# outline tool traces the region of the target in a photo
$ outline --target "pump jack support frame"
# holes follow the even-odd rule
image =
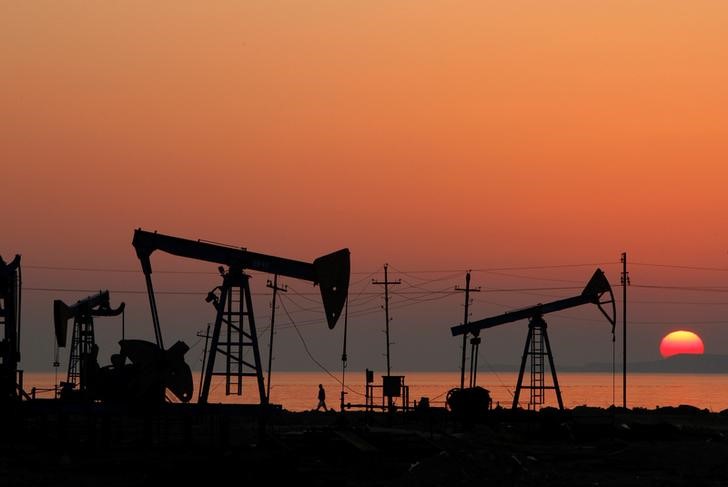
[[[539,398],[543,399],[543,390],[552,388],[555,392],[560,411],[564,409],[562,397],[549,339],[548,340],[547,325],[541,316],[536,316],[529,323],[529,328],[520,365],[519,374],[513,401],[512,408],[517,409],[519,402],[520,394],[522,389],[529,389],[531,393],[529,405],[536,406],[543,403],[542,401],[538,402],[534,399]],[[548,359],[553,382],[553,386],[545,386],[542,381],[534,381],[534,373],[538,373],[542,379],[543,375],[543,356],[544,348]],[[530,355],[532,358],[532,376],[530,385],[523,387],[523,378],[527,360]],[[539,339],[539,337],[543,339],[543,348],[533,346]],[[540,354],[540,357],[535,357],[536,354]]]
[[[213,376],[226,376],[226,395],[231,394],[231,385],[236,389],[232,394],[242,395],[243,377],[255,377],[261,404],[268,404],[268,399],[265,389],[262,364],[256,330],[249,281],[250,276],[244,273],[241,268],[231,268],[223,276],[223,284],[219,287],[220,293],[219,298],[208,295],[217,311],[209,350],[204,370],[204,377],[199,402],[207,404]],[[226,371],[222,372],[215,372],[215,360],[218,352],[226,357]],[[243,354],[245,347],[252,347],[254,364],[245,361]],[[223,323],[226,327],[226,337],[224,342],[220,340]],[[237,287],[239,291],[239,301],[234,303],[234,291]],[[249,368],[253,372],[244,372],[245,367]],[[248,324],[248,331],[245,331],[245,320]]]

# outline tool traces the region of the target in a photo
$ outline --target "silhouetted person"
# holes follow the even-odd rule
[[[319,402],[317,407],[316,410],[318,411],[322,406],[324,410],[324,411],[328,411],[328,409],[325,402],[325,395],[326,397],[325,391],[322,385],[320,384],[319,383],[319,387],[318,396]]]

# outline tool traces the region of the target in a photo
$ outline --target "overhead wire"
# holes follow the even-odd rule
[[[414,282],[404,279],[405,288],[391,293],[401,301],[393,305],[393,309],[443,299],[456,293],[448,288],[432,289],[426,286],[431,283],[455,278],[463,270],[443,269],[417,270],[403,270],[393,267],[394,271],[421,282]],[[617,264],[617,262],[601,262],[597,263],[478,268],[471,271],[489,273],[522,279],[541,280],[559,282],[577,282],[570,280],[545,278],[532,276],[509,274],[501,271],[512,270],[533,270],[580,267],[596,265]],[[351,283],[365,283],[351,301],[351,306],[356,310],[351,313],[352,317],[365,316],[377,311],[379,307],[366,308],[365,305],[381,296],[381,292],[367,292],[370,278],[375,272],[352,272],[365,276]],[[578,289],[582,287],[560,286],[547,287],[518,287],[486,288],[480,290],[485,293],[515,293],[537,295],[543,297],[559,297],[552,294],[546,294],[542,291],[562,291]],[[637,289],[650,289],[677,292],[728,293],[728,286],[673,286],[653,284],[632,284],[631,287]],[[58,271],[115,272],[138,272],[138,270],[113,268],[71,267],[36,265],[25,265],[26,268]],[[308,296],[318,296],[317,292],[305,293],[290,287],[293,294],[317,306],[313,307],[302,306],[291,299],[288,300],[299,308],[291,313],[315,312],[321,313],[318,300]],[[711,306],[728,306],[728,303],[699,301],[649,300],[634,300],[634,304],[657,304]],[[704,271],[728,271],[728,268],[691,266],[643,262],[634,262],[633,265]],[[84,293],[97,292],[98,288],[40,287],[24,286],[24,290],[32,292],[73,292]],[[157,290],[156,293],[162,295],[204,295],[204,292],[189,290]],[[154,272],[173,274],[204,274],[215,275],[215,272],[195,271],[162,270]],[[121,294],[144,295],[147,290],[125,289],[115,289],[114,293]],[[428,279],[416,274],[427,274],[447,273],[449,275]],[[476,298],[476,302],[509,308],[509,306]],[[667,324],[679,322],[668,322],[634,321],[634,324]],[[685,320],[694,323],[723,323],[723,321],[703,321]],[[588,318],[565,317],[569,319],[588,321]],[[252,293],[256,296],[269,295],[266,293]]]
[[[715,267],[701,266],[677,265],[673,264],[655,263],[641,262],[630,262],[630,265],[635,266],[640,266],[653,267],[686,270],[710,271],[715,272],[728,272],[728,268]]]
[[[288,318],[290,323],[295,330],[301,342],[306,353],[313,363],[317,365],[320,369],[337,382],[340,386],[345,388],[349,391],[364,397],[365,395],[347,386],[314,357],[309,348],[293,317],[289,314],[284,301],[288,297],[282,294],[282,299],[280,300],[281,306]]]
[[[582,283],[583,281],[571,279],[545,278],[544,277],[528,276],[520,274],[513,274],[505,272],[495,271],[481,271],[481,272],[489,274],[507,277],[522,279],[542,281],[560,282],[567,283]]]
[[[507,266],[485,267],[437,269],[417,269],[405,270],[392,267],[397,272],[417,278],[416,274],[428,274],[448,273],[456,275],[468,271],[474,272],[493,273],[504,271],[537,270],[572,268],[621,264],[617,261],[604,261],[599,262],[564,264],[518,266]],[[127,273],[139,273],[140,269],[104,267],[66,266],[35,264],[25,264],[23,268],[30,269],[57,271],[92,272]],[[720,272],[728,272],[728,268],[724,267],[700,266],[646,262],[629,262],[633,266],[640,266],[675,269]],[[217,275],[217,271],[203,271],[162,269],[153,271],[158,274],[188,274]],[[366,280],[379,270],[370,271],[351,271],[351,275],[364,275],[361,279],[351,282],[354,284]],[[518,277],[529,278],[527,275]]]
[[[728,287],[722,286],[672,286],[662,285],[640,284],[631,284],[630,287],[632,288],[653,289],[675,291],[701,292],[724,293],[728,292]]]

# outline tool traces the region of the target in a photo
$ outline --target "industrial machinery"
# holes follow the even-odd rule
[[[20,324],[21,280],[20,256],[16,255],[12,262],[6,263],[0,256],[0,326],[2,330],[0,336],[0,403],[18,398],[19,387],[17,366],[20,360]]]
[[[487,413],[492,407],[492,400],[490,396],[490,391],[478,386],[474,386],[466,388],[454,388],[448,391],[446,398],[446,405],[454,414],[465,419],[477,419]]]
[[[193,387],[191,370],[184,360],[184,355],[190,348],[182,342],[178,342],[168,350],[163,350],[153,343],[141,340],[120,340],[120,353],[111,355],[111,364],[101,368],[98,362],[98,347],[95,341],[94,317],[104,317],[117,316],[123,312],[125,306],[123,302],[116,309],[110,307],[109,291],[103,291],[77,302],[70,306],[59,300],[54,300],[54,323],[56,340],[59,347],[67,347],[67,321],[74,319],[67,379],[61,386],[61,399],[91,401],[98,400],[106,402],[154,405],[162,403],[166,397],[166,390],[171,391],[180,401],[187,402],[192,398]]]
[[[255,377],[261,404],[267,404],[268,400],[264,386],[263,373],[253,312],[249,280],[250,276],[243,271],[247,269],[310,281],[319,286],[328,325],[331,330],[337,322],[347,298],[350,273],[349,249],[345,249],[320,257],[310,263],[287,259],[248,251],[244,248],[228,246],[205,241],[185,239],[137,229],[134,233],[133,243],[145,276],[157,346],[164,350],[162,334],[151,277],[152,272],[150,255],[157,250],[182,257],[220,264],[227,267],[219,267],[223,283],[211,291],[205,299],[217,309],[209,351],[204,365],[202,386],[198,399],[200,403],[207,403],[213,376],[225,376],[226,394],[242,395],[243,376]],[[217,354],[225,355],[225,370],[218,372],[214,366]],[[252,350],[252,362],[244,356],[244,350]]]
[[[611,324],[613,338],[616,319],[616,312],[614,298],[610,284],[601,269],[597,269],[580,295],[530,307],[464,324],[451,327],[452,336],[470,333],[476,336],[482,330],[525,319],[529,319],[529,328],[521,361],[518,379],[513,401],[513,409],[517,408],[522,387],[530,390],[530,406],[535,407],[544,403],[544,389],[554,389],[560,410],[564,408],[546,325],[543,315],[587,304],[595,304]],[[544,356],[548,357],[554,386],[546,386],[544,380]],[[523,379],[526,363],[530,356],[531,381],[529,386],[523,386]],[[611,304],[611,315],[604,307]]]
[[[111,308],[108,289],[87,297],[71,305],[66,304],[61,300],[54,300],[54,326],[57,346],[64,349],[67,344],[67,335],[68,321],[73,317],[73,327],[68,365],[68,371],[65,385],[66,389],[71,388],[83,394],[87,391],[88,376],[86,366],[88,362],[87,358],[95,345],[94,317],[107,317],[118,316],[123,312],[125,304],[121,303],[117,309]]]

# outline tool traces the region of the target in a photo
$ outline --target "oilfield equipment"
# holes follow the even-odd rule
[[[250,277],[244,270],[252,270],[309,281],[319,286],[328,327],[334,329],[347,299],[350,274],[350,254],[348,249],[343,249],[316,259],[311,263],[251,252],[244,248],[231,246],[200,240],[191,240],[137,229],[134,233],[133,243],[145,277],[157,346],[164,351],[161,328],[151,276],[152,272],[150,257],[153,252],[160,251],[181,257],[218,264],[223,283],[208,293],[206,300],[214,306],[216,313],[209,350],[203,361],[203,379],[198,402],[207,404],[213,376],[225,376],[225,395],[242,395],[244,377],[256,378],[260,404],[268,404],[268,398],[264,384],[263,370],[256,329],[249,281]],[[225,356],[225,370],[220,372],[216,368],[216,358],[218,354]],[[247,350],[252,351],[252,362],[243,354]]]
[[[547,325],[543,315],[587,304],[595,304],[611,325],[613,341],[616,321],[616,310],[614,297],[609,282],[601,269],[597,269],[580,295],[530,307],[451,327],[452,336],[472,334],[474,338],[479,338],[480,331],[486,329],[526,319],[529,320],[528,331],[522,357],[512,406],[514,410],[518,407],[521,390],[525,388],[530,390],[529,406],[534,408],[544,403],[545,389],[554,389],[560,409],[564,409],[552,352],[547,332]],[[554,385],[546,386],[544,379],[545,356],[548,359]],[[530,357],[530,385],[524,386],[523,381],[526,363]],[[607,305],[611,305],[610,309],[605,309]],[[473,382],[470,387],[476,387]]]
[[[387,373],[381,376],[382,384],[377,386],[374,382],[374,371],[366,369],[365,374],[365,385],[364,404],[358,404],[346,403],[344,399],[345,394],[342,381],[341,402],[341,409],[363,409],[370,412],[377,409],[393,412],[397,410],[408,411],[410,407],[409,394],[409,387],[405,382],[405,375],[391,375],[390,342],[389,286],[402,284],[401,279],[390,280],[388,276],[388,264],[383,264],[384,280],[371,279],[371,284],[384,286],[384,303],[382,307],[385,315],[386,363]],[[344,349],[342,355],[342,363],[345,371],[347,358],[346,347],[346,330],[344,336]],[[394,402],[398,399],[402,402],[398,407]],[[381,404],[377,404],[379,398],[381,398]],[[381,395],[376,394],[381,390]]]
[[[21,255],[16,255],[13,260],[7,263],[0,256],[0,325],[2,332],[0,343],[0,403],[17,399],[22,393],[22,373],[19,377],[18,365],[20,358],[20,329],[22,284],[20,263]]]
[[[183,402],[191,400],[193,390],[191,369],[184,361],[184,354],[190,349],[182,342],[178,342],[168,350],[163,350],[153,343],[142,340],[120,340],[120,352],[111,356],[111,364],[101,368],[98,362],[99,349],[95,340],[94,317],[113,317],[123,313],[125,306],[123,302],[116,308],[111,308],[109,291],[102,291],[69,305],[60,300],[54,300],[54,325],[57,346],[63,348],[67,347],[68,321],[73,318],[73,327],[69,357],[67,379],[61,383],[60,399],[78,401],[101,401],[105,402],[155,405],[165,401],[167,389]]]
[[[65,390],[74,389],[82,394],[86,393],[88,386],[88,359],[96,345],[94,326],[94,317],[111,317],[120,315],[124,310],[125,303],[121,303],[117,308],[111,308],[108,289],[87,297],[69,306],[61,300],[54,300],[53,306],[54,326],[57,346],[64,349],[67,344],[67,335],[68,321],[73,318],[73,326],[66,382],[62,384]]]

